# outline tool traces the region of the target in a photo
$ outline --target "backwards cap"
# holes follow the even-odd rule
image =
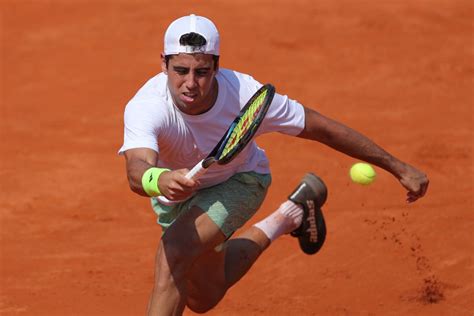
[[[202,53],[206,54],[219,55],[219,44],[220,42],[218,30],[212,21],[204,17],[193,14],[179,18],[171,23],[165,33],[164,40],[164,54],[169,55],[183,53]],[[198,47],[182,45],[180,43],[180,38],[185,34],[194,32],[202,36],[206,39],[206,44],[202,46]]]

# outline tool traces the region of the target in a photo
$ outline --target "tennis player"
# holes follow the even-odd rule
[[[164,36],[164,51],[161,56],[162,72],[149,80],[127,104],[124,115],[124,142],[119,152],[125,156],[128,180],[132,191],[151,198],[153,207],[163,231],[156,257],[155,281],[148,308],[148,315],[181,315],[186,306],[195,312],[204,313],[218,304],[228,289],[246,273],[259,256],[276,238],[289,233],[297,237],[302,250],[310,255],[316,253],[324,243],[325,229],[321,207],[326,199],[326,188],[322,180],[314,174],[308,173],[287,199],[271,215],[235,237],[229,238],[256,213],[264,199],[271,182],[269,163],[264,151],[252,142],[228,165],[212,165],[203,177],[196,181],[185,178],[186,173],[212,150],[246,102],[263,85],[248,75],[219,67],[219,34],[214,24],[205,17],[192,15],[179,18],[170,24]],[[345,154],[381,167],[394,175],[407,190],[407,200],[412,203],[424,195],[429,184],[425,174],[391,155],[360,133],[320,114],[283,95],[277,93],[257,134],[277,132],[321,142]],[[160,202],[160,196],[166,197],[171,203]]]

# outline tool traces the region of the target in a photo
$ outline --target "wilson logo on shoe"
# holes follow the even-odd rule
[[[314,202],[313,200],[307,200],[306,202],[308,206],[309,210],[309,215],[307,219],[309,223],[309,227],[306,231],[310,233],[310,241],[314,243],[316,243],[318,240],[317,234],[316,219],[315,209]]]

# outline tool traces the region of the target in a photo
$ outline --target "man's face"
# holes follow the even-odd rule
[[[196,115],[207,111],[214,103],[217,96],[217,82],[214,80],[217,73],[217,68],[214,64],[213,56],[208,54],[180,54],[169,58],[168,68],[162,55],[162,69],[168,76],[168,86],[175,104],[180,110],[187,114]]]

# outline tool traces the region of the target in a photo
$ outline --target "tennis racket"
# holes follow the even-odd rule
[[[186,178],[195,180],[205,174],[209,167],[215,163],[222,165],[229,163],[239,154],[252,139],[255,135],[263,120],[273,99],[275,92],[274,86],[270,84],[265,84],[252,96],[231,124],[221,139],[208,156],[197,164],[186,174]],[[171,202],[162,196],[159,199],[163,202]]]
[[[245,147],[253,138],[262,122],[272,101],[276,89],[270,84],[266,84],[257,91],[246,104],[239,114],[232,123],[224,135],[208,156],[197,164],[185,177],[195,180],[204,174],[212,164],[216,163],[222,165],[231,162]]]

